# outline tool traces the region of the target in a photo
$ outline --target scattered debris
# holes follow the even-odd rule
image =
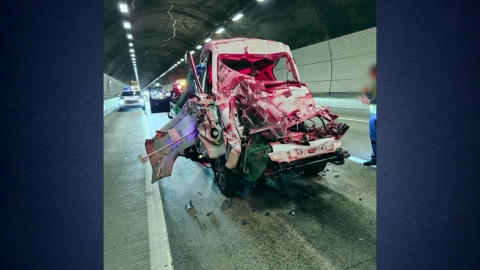
[[[359,202],[360,201],[363,199],[359,198]]]
[[[252,212],[255,212],[257,210],[253,209],[252,208]]]
[[[247,220],[243,219],[241,221],[242,226],[243,225],[244,225],[248,224]]]
[[[219,208],[223,211],[229,208],[233,205],[233,203],[231,199],[225,199],[222,203],[221,207]]]
[[[213,213],[214,212],[210,212],[205,215],[209,216],[213,214]]]
[[[268,211],[265,215],[265,216],[269,216],[270,214]]]
[[[185,205],[185,209],[188,210],[194,208],[193,203],[192,205],[192,201],[191,199],[189,203]]]
[[[363,239],[361,238],[358,239],[361,241],[363,241]]]
[[[308,198],[312,197],[312,195],[308,193],[306,193],[300,192],[300,196],[301,195]]]
[[[295,215],[295,212],[293,211],[292,210],[289,214],[293,216]]]
[[[202,193],[201,192],[197,192],[198,195],[202,196]]]
[[[340,175],[335,175],[335,178],[338,178],[339,176]]]
[[[326,169],[326,171],[329,171],[329,169]]]
[[[309,184],[307,184],[306,187],[309,188],[313,188],[313,186]]]

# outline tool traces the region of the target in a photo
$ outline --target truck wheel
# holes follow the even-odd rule
[[[324,163],[319,165],[306,168],[298,171],[300,175],[301,174],[303,176],[309,177],[317,175],[319,173],[324,170],[327,164],[328,163]]]
[[[229,169],[225,167],[226,160],[225,155],[222,156],[213,160],[212,161],[212,168],[215,176],[215,180],[220,190],[226,197],[231,197],[236,194],[240,184],[240,175],[234,173]]]

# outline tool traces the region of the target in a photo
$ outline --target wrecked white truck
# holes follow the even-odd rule
[[[274,176],[281,172],[292,170],[305,175],[314,175],[323,170],[328,162],[340,165],[350,156],[348,152],[341,149],[341,138],[349,128],[346,124],[336,122],[338,115],[329,112],[329,107],[322,107],[315,102],[307,85],[301,81],[295,63],[288,46],[282,43],[269,40],[236,38],[209,41],[200,55],[200,64],[196,66],[191,54],[187,52],[185,58],[190,67],[187,83],[180,98],[176,101],[177,111],[174,118],[157,132],[154,138],[147,140],[145,144],[147,155],[138,155],[142,162],[150,161],[154,173],[153,182],[170,175],[176,158],[182,156],[197,162],[211,164],[218,187],[225,196],[233,196],[239,187],[241,178],[254,182],[266,176]]]

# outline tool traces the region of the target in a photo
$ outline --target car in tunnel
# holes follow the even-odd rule
[[[346,124],[337,122],[338,115],[331,113],[328,107],[321,106],[315,102],[308,85],[302,82],[288,45],[270,40],[239,38],[215,40],[208,42],[201,52],[199,65],[195,64],[193,57],[187,50],[185,61],[189,64],[190,70],[182,94],[175,102],[175,106],[182,109],[167,124],[157,131],[154,138],[146,140],[145,144],[147,155],[139,155],[140,160],[145,163],[149,160],[154,172],[154,182],[170,175],[176,158],[181,156],[203,164],[211,164],[216,182],[221,192],[226,196],[233,196],[239,188],[241,179],[254,183],[261,181],[266,177],[293,170],[305,176],[315,175],[324,170],[328,162],[341,166],[349,155],[348,151],[342,150],[340,140],[349,128]]]
[[[140,91],[136,90],[131,90],[131,88],[126,88],[119,97],[119,110],[122,111],[128,108],[142,108],[142,110],[145,110],[145,102],[143,97]]]
[[[184,79],[180,80],[176,80],[172,85],[170,105],[170,109],[168,115],[169,118],[172,118],[182,109],[175,105],[175,104],[182,94],[182,90],[186,89],[185,88],[185,83],[186,83]]]
[[[150,90],[149,100],[151,113],[155,113],[168,112],[170,107],[170,93],[162,88],[163,87],[157,87]]]

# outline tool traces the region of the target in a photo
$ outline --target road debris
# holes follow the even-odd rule
[[[188,210],[194,208],[193,203],[192,205],[192,200],[190,200],[190,202],[185,205],[185,209]]]
[[[247,220],[243,219],[241,221],[242,226],[243,225],[244,225],[248,224]]]
[[[308,198],[312,197],[312,195],[308,193],[306,193],[300,192],[300,196],[301,195]]]
[[[268,211],[265,215],[265,216],[269,216],[270,214]]]
[[[220,209],[223,211],[229,208],[233,205],[233,203],[231,199],[225,199],[222,203]]]
[[[213,214],[213,213],[214,212],[210,212],[205,215],[209,216]]]
[[[201,192],[197,192],[198,195],[202,196],[202,193]]]
[[[291,211],[289,214],[293,216],[296,214],[294,211]]]
[[[340,175],[335,175],[335,178],[338,178],[339,176]]]

